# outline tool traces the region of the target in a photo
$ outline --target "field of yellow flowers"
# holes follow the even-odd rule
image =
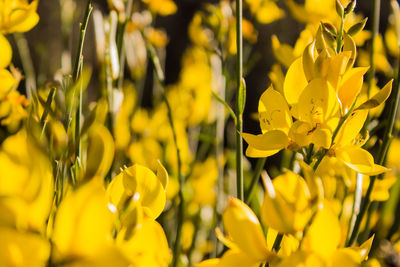
[[[400,96],[400,8],[397,1],[315,0],[234,0],[197,1],[195,11],[187,13],[188,0],[0,0],[0,266],[35,266],[227,267],[307,267],[400,266],[400,147],[398,111]],[[40,22],[47,17],[57,17],[58,38],[49,34],[39,37],[39,48],[32,44],[30,32],[45,25]],[[175,38],[187,38],[186,46],[175,61],[181,63],[174,81],[166,59],[178,56],[169,49]],[[178,14],[188,17],[187,24],[165,30],[164,23]],[[253,88],[252,73],[263,73],[262,93]],[[50,75],[44,73],[44,62],[59,62]],[[51,3],[57,7],[50,12],[39,12],[41,6]],[[287,25],[280,29],[275,25],[285,18]],[[55,54],[52,45],[57,42],[61,52]],[[266,73],[256,69],[262,65],[268,66]],[[34,55],[41,49],[43,58]],[[256,124],[255,130],[245,125]]]

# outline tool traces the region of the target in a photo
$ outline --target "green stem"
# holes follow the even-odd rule
[[[93,8],[91,4],[91,0],[88,0],[83,21],[80,25],[80,35],[77,53],[76,56],[75,61],[72,78],[75,83],[81,74],[83,67],[83,50],[84,42],[88,24],[90,17]],[[76,116],[75,127],[75,145],[76,145],[75,149],[77,158],[81,158],[81,150],[80,133],[81,129],[80,129],[82,118],[82,99],[83,89],[81,84],[79,95],[79,104],[75,116]]]
[[[48,114],[51,109],[51,104],[54,98],[56,90],[56,88],[51,88],[51,89],[47,98],[42,116],[41,115],[40,123],[42,128],[41,137],[42,137],[45,131],[47,123],[47,120]]]
[[[283,234],[279,233],[277,234],[279,235],[277,235],[273,245],[273,248],[271,248],[277,252],[279,251],[281,243],[283,238]]]
[[[266,160],[266,158],[259,158],[256,165],[251,181],[250,185],[245,195],[245,203],[249,204],[251,201],[255,191],[256,186],[260,177],[261,172],[265,164]]]
[[[20,57],[22,65],[25,75],[25,81],[27,98],[30,99],[35,92],[36,94],[36,85],[35,72],[30,52],[28,43],[23,33],[14,33],[14,37]]]
[[[343,44],[342,39],[343,38],[344,26],[345,16],[347,15],[343,15],[341,18],[341,22],[337,38],[337,47],[336,52],[339,53],[341,52]]]
[[[236,42],[237,46],[236,65],[236,79],[237,93],[236,110],[237,114],[236,137],[236,164],[237,186],[237,196],[240,200],[244,200],[243,172],[243,140],[240,134],[243,130],[243,120],[239,105],[240,91],[241,81],[243,74],[243,49],[242,26],[242,0],[236,0]]]
[[[378,164],[382,165],[384,161],[391,141],[393,137],[393,132],[400,98],[400,71],[399,69],[396,79],[396,84],[395,89],[392,93],[392,100],[389,113],[388,127],[386,127],[383,140],[378,154],[377,161]],[[362,220],[366,213],[371,202],[370,196],[373,190],[374,185],[375,181],[378,176],[372,176],[370,179],[370,183],[367,190],[366,194],[362,202],[361,207],[360,213],[356,221],[355,226],[350,239],[347,245],[352,245],[356,241],[359,231]],[[374,0],[377,2],[378,0]]]
[[[179,193],[179,203],[177,215],[178,216],[176,236],[175,241],[173,253],[173,261],[172,266],[174,267],[178,266],[179,259],[181,250],[181,241],[182,229],[184,218],[184,198],[183,194],[184,180],[181,170],[181,162],[180,151],[179,146],[177,140],[177,135],[172,113],[172,109],[166,95],[165,88],[165,77],[159,59],[153,46],[147,41],[146,45],[150,55],[150,57],[154,66],[156,75],[159,82],[163,90],[162,93],[163,99],[167,107],[168,118],[173,135],[173,139],[176,147],[176,153],[178,164],[178,180],[180,185],[178,195]]]

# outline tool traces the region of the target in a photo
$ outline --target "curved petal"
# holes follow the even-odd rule
[[[278,129],[283,131],[287,133],[292,123],[292,120],[287,102],[281,94],[270,86],[261,96],[259,102],[258,110],[259,114],[260,125],[263,133],[272,130]]]
[[[308,83],[303,69],[302,56],[293,62],[289,68],[286,75],[284,82],[284,94],[287,101],[290,105],[297,103],[301,94]]]
[[[351,106],[355,100],[355,99],[360,92],[362,87],[363,81],[363,75],[368,71],[368,67],[359,67],[357,68],[353,68],[347,71],[344,75],[342,79],[339,84],[338,95],[342,105],[342,111],[347,111]]]
[[[248,255],[255,261],[262,262],[267,260],[271,254],[267,248],[266,241],[259,220],[252,210],[244,203],[238,199],[232,198],[229,202],[227,207],[223,215],[223,222],[227,233],[232,240],[237,246],[237,247]],[[246,229],[245,233],[242,229]],[[241,266],[247,266],[246,264]]]
[[[279,152],[282,149],[270,150],[261,150],[257,149],[250,145],[249,145],[246,150],[246,155],[247,157],[258,158],[263,158],[271,156]]]
[[[132,196],[137,193],[139,196],[139,201],[143,207],[148,209],[146,210],[150,212],[150,216],[154,219],[160,215],[164,208],[166,200],[166,196],[163,185],[157,176],[149,169],[143,166],[137,164],[124,170],[122,180],[126,191],[128,195]]]
[[[0,59],[0,68],[5,68],[10,64],[12,57],[12,49],[10,44],[6,38],[1,34],[0,35],[0,52],[1,50]]]
[[[269,150],[279,150],[284,148],[288,146],[289,142],[288,137],[285,133],[279,130],[273,130],[267,132],[263,134],[256,135],[245,133],[241,133],[241,135],[248,144],[257,149],[266,151]]]
[[[351,145],[361,130],[368,115],[368,111],[366,110],[361,110],[353,112],[350,116],[349,116],[340,129],[334,141],[334,143],[340,146],[342,146]]]
[[[324,79],[316,78],[310,82],[301,94],[299,98],[298,109],[298,115],[300,120],[311,123],[314,127],[317,124],[322,124],[327,121],[333,117],[339,117],[340,106],[335,92],[331,85]]]
[[[354,170],[358,172],[363,174],[367,174],[373,171],[375,167],[374,160],[371,154],[367,151],[361,148],[354,146],[346,146],[335,150],[336,157],[344,162],[348,166]]]

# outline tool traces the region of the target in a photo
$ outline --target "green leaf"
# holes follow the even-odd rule
[[[367,20],[367,18],[363,19],[361,22],[354,24],[356,25],[351,26],[349,30],[347,32],[349,35],[354,36],[363,30],[366,24]]]

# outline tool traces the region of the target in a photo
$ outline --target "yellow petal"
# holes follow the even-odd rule
[[[123,253],[133,264],[133,266],[154,266],[167,267],[171,259],[171,256],[164,230],[158,222],[151,220],[146,220],[143,224],[140,229],[137,230],[130,240],[125,241],[117,237],[117,242]]]
[[[269,258],[270,254],[267,248],[266,241],[260,224],[257,217],[251,209],[244,203],[238,199],[232,198],[229,202],[227,207],[223,215],[223,221],[225,229],[229,236],[239,249],[246,253],[251,258],[257,262],[261,262],[265,261]],[[242,229],[246,229],[245,233]]]
[[[382,89],[371,98],[359,106],[357,109],[371,109],[376,107],[380,105],[387,100],[391,93],[392,89],[392,87],[393,79],[387,83]]]
[[[340,129],[334,141],[335,144],[342,146],[350,145],[353,144],[354,140],[361,130],[368,115],[368,111],[366,110],[360,110],[354,112],[349,116]]]
[[[6,38],[1,34],[0,35],[0,52],[1,50],[0,59],[0,69],[6,68],[10,63],[12,58],[12,50],[11,46]]]
[[[275,2],[271,1],[263,1],[263,3],[260,8],[257,9],[256,14],[257,21],[260,23],[267,24],[271,23],[283,17],[284,17],[285,12],[277,6]]]
[[[286,101],[282,95],[270,86],[261,96],[259,102],[258,110],[259,114],[260,125],[263,133],[267,131],[278,129],[283,131],[287,133],[292,123],[292,119],[290,113],[289,108]]]
[[[333,212],[326,202],[325,202],[322,209],[318,211],[315,217],[304,238],[302,245],[303,250],[316,253],[327,259],[331,257],[335,252],[340,241],[341,231],[340,225],[337,216]]]
[[[367,151],[361,148],[354,146],[345,146],[345,147],[337,149],[335,152],[337,158],[341,160],[348,166],[354,170],[362,174],[371,175],[370,173],[377,171],[384,171],[379,167],[375,167],[374,160],[371,154]]]
[[[337,266],[352,267],[356,267],[360,266],[361,262],[361,260],[357,252],[350,248],[342,248],[338,250],[333,254],[331,262],[331,266]]]
[[[296,58],[295,57],[293,53],[293,48],[290,46],[286,44],[281,44],[279,40],[276,35],[273,35],[271,39],[272,43],[272,45],[273,53],[276,59],[287,68],[291,65]]]
[[[279,152],[282,149],[272,150],[261,150],[257,149],[250,145],[249,145],[246,150],[246,156],[254,158],[263,158],[271,156]]]
[[[330,57],[329,68],[327,75],[327,79],[336,90],[340,77],[342,76],[346,69],[350,56],[351,58],[351,53],[350,51],[346,51],[336,55],[331,58]]]
[[[274,187],[268,189],[265,195],[261,211],[262,219],[265,225],[274,229],[282,233],[289,233],[293,234],[299,231],[303,230],[311,215],[311,210],[309,209],[310,193],[304,179],[298,175],[292,172],[288,172],[275,178],[272,183]]]
[[[0,227],[0,261],[3,266],[45,266],[47,262],[50,255],[50,245],[48,241],[43,238],[38,234],[30,233],[23,233],[11,228]]]
[[[87,180],[95,176],[99,176],[104,178],[108,172],[112,164],[114,157],[114,142],[112,137],[110,133],[106,127],[100,124],[97,124],[92,126],[89,132],[88,137],[87,163],[85,176]]]
[[[160,161],[157,161],[157,177],[160,181],[164,188],[165,191],[168,185],[168,174],[165,168],[161,163]]]
[[[259,150],[265,150],[263,151],[272,150],[279,150],[284,148],[287,147],[289,141],[287,135],[283,132],[279,130],[273,130],[267,132],[263,134],[256,135],[245,133],[241,133],[242,136],[247,143],[253,147]]]
[[[54,230],[52,240],[55,246],[56,259],[65,259],[70,257],[79,256],[85,257],[94,255],[105,245],[111,240],[112,218],[111,213],[107,206],[106,196],[102,179],[93,179],[65,198],[61,203],[57,212],[54,225]]]
[[[302,92],[308,83],[305,75],[303,69],[302,56],[293,62],[290,66],[287,72],[284,82],[284,95],[287,101],[290,105],[297,103]]]
[[[0,87],[0,98],[2,98],[6,96],[15,84],[16,82],[13,76],[8,70],[4,69],[0,69],[0,82],[1,80]]]
[[[312,134],[312,135],[311,139],[315,146],[318,148],[322,147],[327,149],[330,148],[331,143],[332,139],[332,131],[328,128],[317,128]]]
[[[325,80],[320,78],[315,78],[317,79],[312,80],[300,95],[298,106],[298,112],[299,120],[311,123],[314,127],[317,124],[321,124],[327,122],[330,118],[339,118],[339,103],[335,92],[331,85]]]
[[[218,267],[240,267],[244,266],[249,267],[258,267],[262,262],[263,261],[258,261],[251,257],[247,254],[241,251],[237,250],[228,250],[222,257],[218,265]]]
[[[138,193],[140,204],[150,212],[148,215],[154,219],[158,217],[163,210],[165,205],[166,199],[164,188],[161,182],[153,172],[149,169],[143,166],[137,164],[133,166],[126,169],[122,172],[123,182],[127,195],[132,196]]]
[[[356,67],[358,68],[353,68],[347,71],[340,82],[338,90],[338,96],[342,105],[342,111],[345,112],[349,109],[355,100],[357,96],[360,92],[362,87],[363,81],[363,75],[368,71],[368,67]]]

